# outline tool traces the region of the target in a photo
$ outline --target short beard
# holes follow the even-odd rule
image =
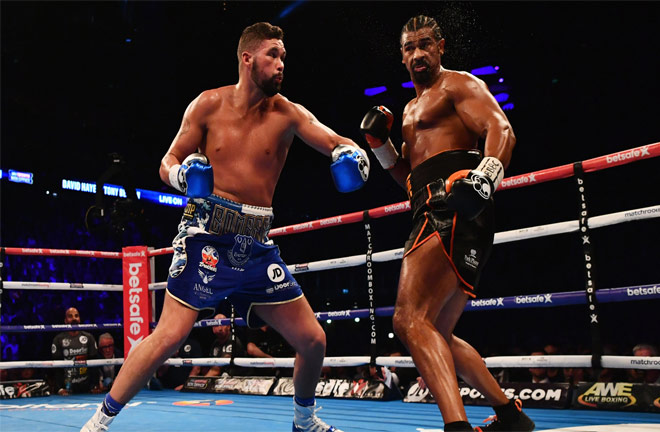
[[[269,79],[262,80],[260,83],[258,76],[260,71],[255,62],[255,66],[252,70],[252,79],[260,90],[268,97],[271,97],[279,93],[281,86],[281,82],[276,81],[275,79],[277,75],[272,77]]]
[[[411,70],[411,76],[412,80],[416,83],[426,85],[424,84],[429,84],[432,80],[432,74],[430,66],[424,61],[422,60],[417,63],[412,65]],[[426,66],[426,70],[420,72],[414,71],[414,67],[420,64]]]
[[[429,84],[432,80],[432,75],[430,69],[426,69],[425,71],[421,72],[411,71],[412,76],[412,80],[416,83],[421,84]]]

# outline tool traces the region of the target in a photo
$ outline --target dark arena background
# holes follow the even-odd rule
[[[443,67],[472,72],[487,83],[513,125],[517,141],[507,178],[660,142],[660,4],[656,2],[235,2],[231,1],[183,2],[121,1],[107,2],[1,2],[0,247],[72,249],[121,252],[122,247],[138,245],[163,248],[171,245],[183,208],[166,201],[181,194],[161,182],[158,173],[160,161],[178,130],[185,107],[202,91],[238,82],[236,48],[242,28],[262,20],[283,27],[287,53],[281,94],[310,110],[321,122],[366,147],[358,129],[363,116],[373,105],[388,105],[395,117],[391,141],[400,149],[402,110],[415,95],[398,46],[402,25],[415,14],[435,16],[446,37]],[[329,169],[330,160],[295,138],[274,196],[275,228],[374,208],[406,200],[405,194],[371,155],[371,178],[361,190],[341,195],[333,186]],[[553,343],[565,354],[590,354],[592,342],[587,305],[464,312],[454,333],[473,344],[482,356],[527,355]],[[481,281],[477,299],[585,290],[583,243],[575,232],[496,245]],[[652,285],[660,294],[660,224],[657,217],[594,229],[591,235],[597,289]],[[77,307],[83,323],[122,323],[122,295],[118,292],[2,289],[1,326],[62,324],[66,308]],[[497,232],[579,219],[580,203],[574,177],[496,193]],[[653,158],[585,175],[590,216],[660,205],[660,160]],[[2,281],[122,284],[122,269],[119,259],[2,255]],[[599,304],[602,346],[605,354],[629,356],[637,343],[660,346],[660,301],[658,296],[645,300]],[[363,224],[357,223],[275,238],[285,262],[291,265],[366,253],[367,244]],[[369,307],[364,266],[296,274],[314,311],[361,309]],[[369,319],[321,321],[328,338],[327,356],[370,356]],[[1,332],[0,343],[2,362],[50,359],[53,333]],[[410,212],[372,220],[373,251],[401,248],[410,230]],[[394,305],[401,260],[374,263],[375,307]],[[406,350],[392,334],[391,317],[378,318],[378,356]],[[95,194],[88,190],[96,181],[142,191],[143,200]],[[156,257],[155,281],[165,281],[171,255]],[[195,328],[191,334],[206,348],[214,341],[209,328]],[[121,343],[122,329],[109,331]],[[159,310],[164,292],[158,291],[156,304]]]

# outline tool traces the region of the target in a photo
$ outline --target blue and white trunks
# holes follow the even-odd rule
[[[273,217],[272,209],[241,204],[215,195],[204,198],[189,199],[178,229],[178,234],[173,241],[174,255],[169,271],[167,290],[168,294],[183,304],[195,310],[210,309],[214,310],[224,298],[228,298],[250,327],[259,327],[265,324],[256,314],[251,314],[252,306],[280,304],[294,301],[303,295],[302,290],[287,268],[280,256],[279,248],[267,239]]]

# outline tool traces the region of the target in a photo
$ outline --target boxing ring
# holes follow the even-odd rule
[[[660,217],[660,203],[592,217],[588,210],[584,174],[660,156],[660,142],[608,155],[504,179],[499,190],[513,189],[573,177],[581,201],[577,219],[495,233],[495,245],[552,235],[571,234],[581,237],[584,257],[584,290],[483,298],[468,301],[466,311],[585,305],[592,338],[591,355],[497,356],[483,359],[489,368],[565,367],[631,369],[660,369],[660,357],[641,357],[604,355],[600,340],[599,305],[605,303],[660,299],[660,280],[648,285],[596,288],[593,276],[590,230],[618,224]],[[239,431],[246,430],[258,431],[289,430],[292,413],[290,397],[229,394],[188,393],[142,390],[113,423],[111,430],[178,431],[187,429]],[[363,223],[368,245],[365,254],[288,265],[293,274],[360,266],[365,266],[365,277],[369,301],[366,308],[316,312],[318,320],[366,319],[370,324],[370,355],[326,357],[324,365],[332,367],[374,364],[383,366],[414,367],[411,357],[385,357],[377,355],[377,318],[392,316],[393,307],[375,307],[372,275],[373,263],[401,260],[403,248],[374,252],[370,220],[410,211],[409,202],[401,202],[368,210],[272,229],[270,238],[348,224]],[[442,420],[435,404],[404,403],[400,401],[380,401],[322,398],[318,404],[323,407],[322,418],[346,431],[441,431]],[[5,431],[77,431],[101,402],[103,395],[75,395],[65,397],[25,398],[0,400],[0,430]],[[540,430],[606,431],[615,430],[641,431],[660,430],[660,414],[643,412],[524,408]],[[236,357],[232,358],[169,359],[166,364],[183,366],[237,365],[247,367],[284,368],[293,367],[294,358],[257,359]],[[52,282],[2,281],[3,290],[60,290],[123,291],[128,284],[122,285]],[[126,260],[128,254],[137,254],[128,247],[122,252],[86,251],[56,249],[3,247],[0,251],[3,255],[65,256],[88,257]],[[125,327],[120,323],[105,323],[73,325],[35,325],[1,326],[1,332],[44,332],[70,330],[101,331]],[[81,365],[80,360],[0,362],[0,369],[71,367]],[[465,406],[469,420],[475,427],[493,412],[488,406]],[[149,286],[150,297],[149,314],[153,319],[156,306],[154,292],[165,288],[165,282],[154,282],[152,271]],[[194,327],[207,327],[221,324],[244,325],[241,318],[222,320],[200,320]],[[140,250],[153,265],[154,257],[173,253],[172,248],[150,250],[145,247]],[[122,363],[123,359],[101,360],[95,359],[84,362],[89,367]]]

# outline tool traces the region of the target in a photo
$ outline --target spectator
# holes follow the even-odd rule
[[[550,381],[548,377],[547,378],[547,373],[546,368],[528,368],[531,375],[531,383],[549,383]],[[534,356],[542,356],[546,354],[543,350],[536,350],[529,355]]]
[[[398,367],[390,367],[391,372],[397,376],[398,385],[400,390],[403,395],[408,387],[415,381],[419,374],[416,368]],[[402,351],[395,350],[388,355],[391,357],[402,357],[403,355]]]
[[[660,384],[660,369],[628,369],[628,381],[635,383],[651,383]],[[632,350],[633,356],[648,357],[654,357],[658,356],[658,351],[655,346],[648,344],[637,344]]]
[[[601,382],[623,382],[626,378],[625,374],[625,370],[621,369],[607,368],[603,368],[603,369],[592,371],[593,375],[596,376],[596,381]],[[603,347],[603,355],[618,355],[617,349],[613,344],[608,344]]]
[[[231,329],[230,325],[219,325],[211,327],[215,338],[211,347],[210,356],[217,358],[231,358],[234,347],[236,350],[234,354],[238,357],[245,356],[246,352],[241,339],[235,333],[235,347],[232,346],[231,335]],[[205,375],[209,377],[223,375],[223,372],[231,376],[236,375],[236,368],[233,366],[222,367],[224,366],[212,366]],[[226,319],[226,315],[218,314],[213,319]]]
[[[109,333],[105,333],[99,336],[99,350],[101,358],[106,359],[122,358],[123,356],[121,352],[115,347],[113,336]],[[115,378],[119,371],[122,365],[105,365],[100,368],[100,385],[103,391],[107,391],[111,388]]]
[[[163,388],[173,389],[179,391],[182,389],[188,377],[193,376],[198,376],[201,370],[200,366],[172,366],[164,364],[156,371],[156,377]],[[197,341],[189,337],[177,350],[172,356],[172,358],[199,358],[202,354],[201,347]],[[158,388],[152,384],[150,387]]]
[[[247,334],[247,352],[248,356],[262,358],[285,357],[292,357],[296,354],[293,349],[277,332],[267,325],[254,329],[248,329]],[[278,369],[260,368],[252,373],[262,375],[289,376],[293,373],[290,368],[282,370]]]
[[[386,387],[391,388],[398,388],[399,384],[399,378],[397,374],[391,371],[388,367],[375,365],[369,365],[369,379],[376,381],[382,381]]]
[[[565,378],[563,375],[563,370],[559,368],[546,368],[546,375],[549,381],[553,383],[566,382]],[[554,344],[550,343],[545,346],[544,349],[545,354],[553,356],[562,354],[558,346]]]
[[[57,334],[53,340],[52,347],[52,355],[55,360],[86,360],[98,357],[97,345],[93,335],[84,331],[74,330]],[[98,385],[98,368],[84,367],[57,369],[55,381],[58,395],[67,396],[74,393],[97,393],[101,391]],[[80,325],[80,316],[78,310],[73,306],[66,310],[64,323],[72,325]]]
[[[579,382],[584,382],[588,380],[588,373],[586,368],[582,368],[564,367],[562,371],[564,378],[564,382],[565,382],[575,387]],[[589,355],[590,353],[589,349],[584,347],[572,348],[569,347],[567,350],[567,354]]]

